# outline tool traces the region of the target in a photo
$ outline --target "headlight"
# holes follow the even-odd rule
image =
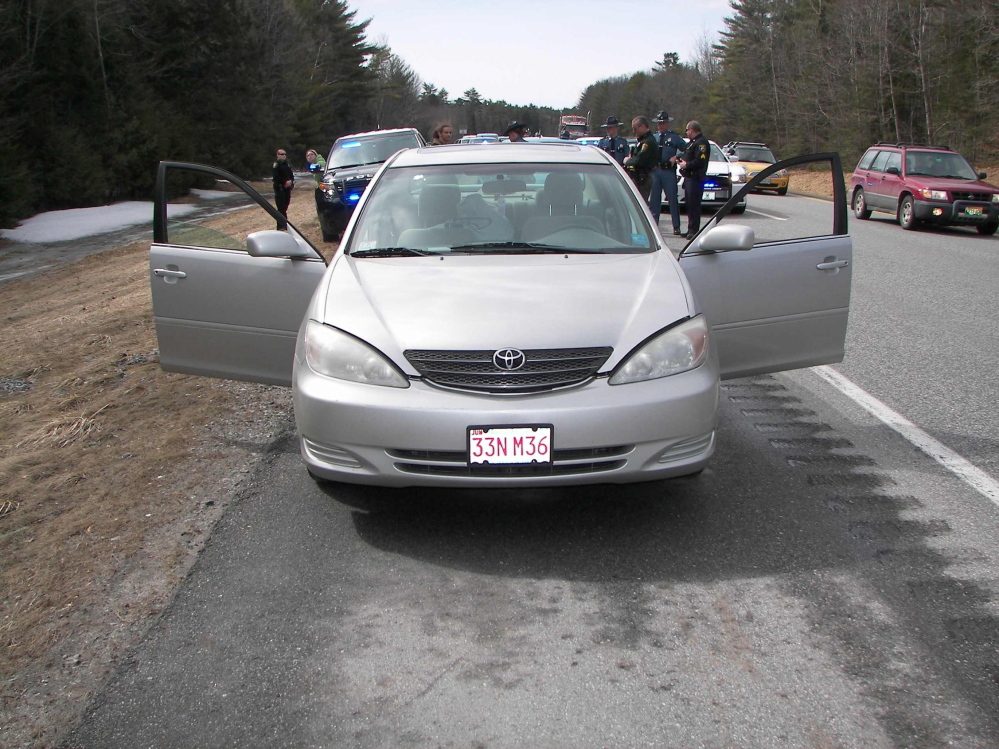
[[[742,183],[746,182],[746,171],[745,167],[739,167],[733,166],[731,171],[731,175],[733,183]]]
[[[995,193],[992,195],[992,199],[991,199],[993,203],[999,203],[999,193]]]
[[[307,325],[305,337],[305,352],[308,366],[319,374],[338,379],[367,384],[404,388],[409,386],[408,380],[394,365],[378,352],[358,339],[329,326],[310,320]]]
[[[331,174],[327,174],[321,179],[320,188],[328,197],[333,197],[336,193],[334,182],[334,178]]]
[[[789,173],[787,169],[782,169],[778,171],[778,176],[783,177],[787,177]]]
[[[945,191],[922,189],[920,192],[924,198],[928,199],[939,200],[947,200],[947,194]]]
[[[658,335],[635,350],[608,380],[611,385],[615,385],[650,380],[665,377],[693,369],[701,365],[706,358],[708,347],[708,329],[702,314]]]

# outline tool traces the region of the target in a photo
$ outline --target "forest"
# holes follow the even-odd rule
[[[211,163],[248,177],[266,176],[277,143],[288,148],[292,163],[302,163],[307,147],[324,152],[342,134],[381,127],[416,126],[427,136],[436,122],[448,121],[460,132],[498,132],[515,118],[554,136],[560,110],[483,98],[474,87],[457,95],[426,81],[387,46],[368,39],[367,21],[340,0],[0,0],[0,205],[0,227],[38,212],[149,196],[157,160],[166,159]],[[690,61],[669,50],[650,51],[650,69],[591,83],[570,111],[591,116],[591,128],[611,114],[625,120],[665,108],[679,121],[697,118],[713,140],[763,140],[780,156],[836,149],[850,166],[869,144],[881,140],[949,144],[974,162],[994,161],[999,147],[999,0],[732,0],[725,28],[716,38],[700,38]]]

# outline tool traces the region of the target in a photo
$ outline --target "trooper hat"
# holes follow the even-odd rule
[[[527,124],[514,121],[513,120],[503,132],[502,135],[506,135],[508,136],[511,131],[518,130],[525,130],[529,127]]]
[[[619,127],[625,124],[621,122],[613,115],[608,117],[605,123],[599,126],[602,127],[617,126]]]
[[[669,116],[666,110],[661,110],[652,121],[658,123],[663,122],[669,122],[673,120],[673,118]]]

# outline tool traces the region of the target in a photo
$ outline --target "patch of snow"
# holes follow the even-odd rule
[[[215,190],[209,190],[193,188],[189,191],[200,199],[209,199],[207,200],[221,199],[242,196],[242,192],[237,193],[233,191]]]
[[[0,236],[17,242],[32,243],[44,243],[66,241],[113,231],[145,223],[152,224],[153,203],[148,201],[128,201],[107,206],[53,211],[40,214],[25,220],[14,229],[0,231]],[[191,204],[169,204],[167,214],[171,217],[181,216],[196,210],[196,206]]]

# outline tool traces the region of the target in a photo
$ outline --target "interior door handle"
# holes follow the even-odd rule
[[[850,260],[833,260],[824,262],[817,264],[816,268],[820,270],[830,270],[840,268],[848,267]]]
[[[171,278],[186,278],[186,272],[159,268],[153,270],[153,274],[158,277]]]

